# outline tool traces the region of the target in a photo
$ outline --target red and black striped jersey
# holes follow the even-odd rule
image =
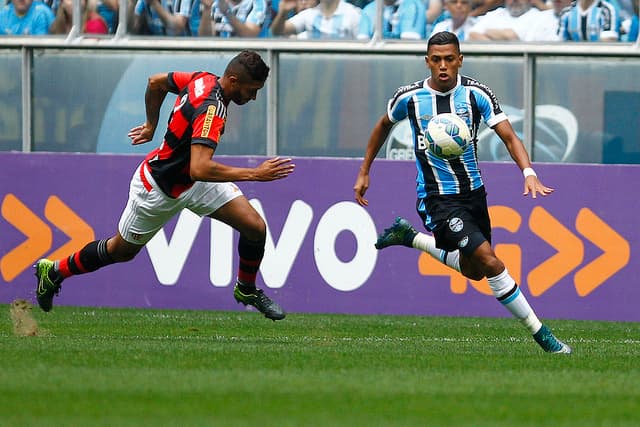
[[[222,88],[219,83],[219,76],[206,72],[171,72],[169,76],[170,91],[178,95],[168,121],[167,131],[161,145],[147,155],[146,159],[150,165],[151,174],[156,182],[168,196],[175,198],[193,185],[189,172],[191,144],[203,144],[215,149],[224,130],[227,112],[227,106],[223,100]]]

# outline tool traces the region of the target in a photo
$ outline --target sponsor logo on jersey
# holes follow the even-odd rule
[[[201,137],[208,137],[211,129],[211,125],[214,117],[215,116],[216,108],[214,105],[209,105],[211,106],[208,106],[203,126],[202,130]]]
[[[468,236],[465,236],[464,238],[459,241],[457,245],[458,245],[459,248],[463,248],[467,246],[469,240]]]
[[[196,97],[199,97],[203,95],[205,86],[203,78],[202,77],[197,79],[194,83],[194,92]]]

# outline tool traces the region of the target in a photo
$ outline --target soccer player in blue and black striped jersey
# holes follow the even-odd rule
[[[491,245],[491,228],[484,186],[478,163],[476,147],[478,129],[482,120],[497,133],[524,176],[524,195],[548,195],[554,190],[542,184],[532,168],[528,153],[513,129],[491,89],[476,80],[457,74],[463,61],[458,38],[452,32],[438,32],[428,40],[426,64],[432,74],[427,78],[398,89],[388,103],[387,112],[377,122],[370,137],[354,188],[356,202],[365,207],[369,202],[364,197],[369,185],[369,173],[371,165],[395,123],[406,118],[411,125],[417,169],[417,210],[425,228],[434,235],[417,232],[407,220],[399,218],[379,236],[375,247],[379,249],[394,245],[402,245],[425,251],[438,260],[473,280],[479,280],[486,277],[496,299],[526,326],[536,341],[545,351],[555,353],[571,353],[570,347],[556,338],[548,327],[541,323],[518,286],[494,251]],[[460,157],[449,160],[438,158],[427,150],[425,131],[430,118],[441,113],[454,113],[466,121],[471,131],[472,141]]]

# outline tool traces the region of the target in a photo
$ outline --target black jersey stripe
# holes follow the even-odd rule
[[[415,130],[414,135],[414,150],[415,154],[419,160],[419,162],[423,176],[423,180],[425,183],[425,189],[427,194],[438,194],[438,186],[435,178],[433,169],[428,165],[425,150],[418,150],[418,140],[419,135],[416,129],[420,129],[416,112],[416,106],[414,100],[412,99],[407,103],[408,115],[408,119],[410,120],[411,126]]]
[[[459,188],[459,192],[466,192],[471,190],[471,183],[467,172],[461,159],[457,158],[455,159],[449,160],[449,164],[456,178]],[[437,114],[446,113],[451,113],[451,95],[436,95],[436,104]]]

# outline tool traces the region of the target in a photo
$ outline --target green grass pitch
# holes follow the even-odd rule
[[[6,304],[0,306],[0,426],[459,426],[640,426],[640,323],[551,320],[548,325],[574,348],[572,356],[544,354],[518,322],[511,319],[291,314],[282,322],[271,322],[255,312],[225,312],[57,307],[49,314],[32,309],[42,334],[34,337],[15,336]]]

